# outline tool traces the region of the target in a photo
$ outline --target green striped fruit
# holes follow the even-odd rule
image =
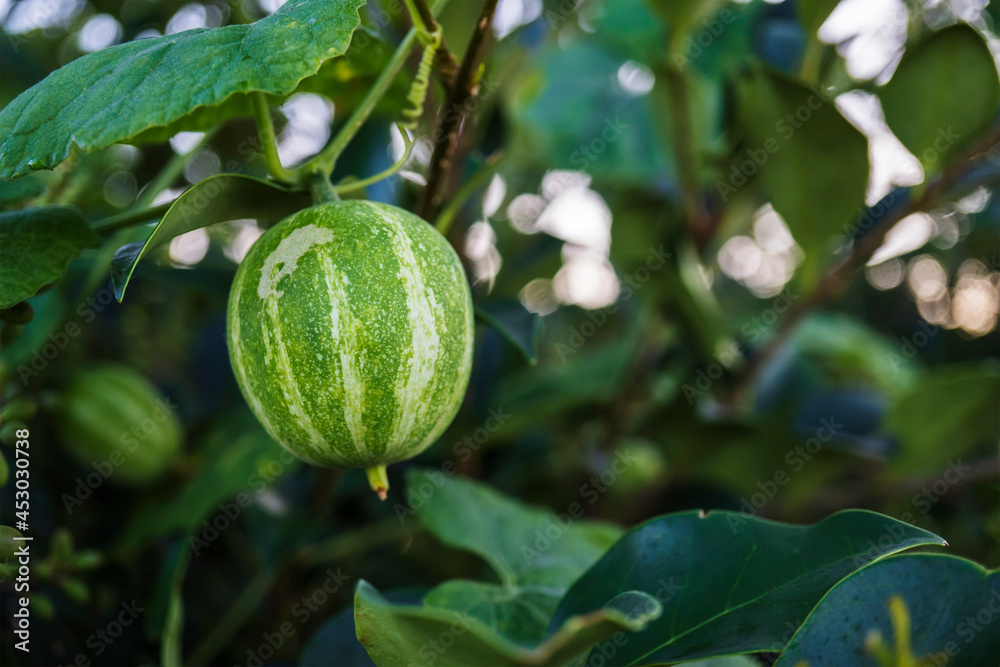
[[[296,213],[269,230],[254,244],[236,272],[228,304],[227,333],[231,364],[245,399],[270,435],[299,458],[316,465],[366,468],[372,488],[384,499],[388,487],[385,466],[414,456],[434,442],[453,420],[463,398],[470,373],[474,332],[471,294],[460,260],[444,238],[422,219],[398,207],[364,201],[326,203]]]
[[[183,429],[172,405],[142,374],[124,365],[108,363],[78,371],[71,377],[57,407],[56,424],[65,448],[84,466],[91,467],[112,480],[127,483],[140,483],[150,481],[168,470],[178,457],[183,439]]]

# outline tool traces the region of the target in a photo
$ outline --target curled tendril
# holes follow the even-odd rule
[[[423,114],[425,101],[428,89],[434,61],[442,40],[442,31],[439,25],[433,33],[427,32],[419,32],[419,37],[424,49],[415,79],[407,96],[407,101],[411,106],[403,111],[403,115],[406,120],[401,125],[405,128],[412,131],[417,128],[419,120]]]

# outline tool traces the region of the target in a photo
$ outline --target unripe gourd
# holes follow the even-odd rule
[[[58,405],[56,423],[64,445],[82,465],[95,468],[103,475],[116,482],[137,483],[150,481],[166,471],[177,460],[183,437],[183,429],[171,405],[143,375],[124,365],[104,364],[76,372],[70,379]]]
[[[445,238],[419,217],[397,207],[365,201],[345,201],[317,205],[290,216],[266,232],[249,251],[237,271],[230,293],[227,316],[227,335],[230,358],[238,384],[251,409],[271,436],[299,458],[316,465],[366,468],[372,488],[384,499],[388,488],[385,466],[414,456],[432,444],[451,423],[462,401],[471,369],[474,330],[471,294],[461,262]]]

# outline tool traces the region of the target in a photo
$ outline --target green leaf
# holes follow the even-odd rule
[[[475,307],[475,315],[482,322],[495,330],[523,356],[530,366],[536,366],[538,359],[538,346],[542,322],[539,316],[526,310],[517,300],[506,300]]]
[[[756,171],[768,198],[787,223],[795,239],[805,252],[806,262],[802,270],[805,284],[809,284],[817,277],[824,258],[825,244],[831,237],[843,232],[844,226],[854,221],[864,203],[869,171],[867,139],[837,111],[834,103],[801,84],[775,72],[757,69],[739,82],[737,91],[739,122],[747,143],[738,153],[725,181],[719,182],[720,195],[731,195],[741,187],[741,178]]]
[[[971,26],[960,24],[933,33],[906,53],[891,78],[878,93],[888,126],[907,149],[919,159],[928,173],[938,170],[952,158],[974,143],[982,133],[995,126],[1000,98],[1000,82],[994,60],[984,39]]]
[[[864,648],[870,631],[877,631],[886,645],[892,647],[899,638],[899,625],[891,623],[888,605],[891,596],[901,596],[910,619],[910,648],[915,659],[929,658],[919,663],[957,667],[995,664],[1000,653],[1000,634],[996,625],[1000,586],[1000,570],[988,571],[975,563],[955,556],[936,554],[908,554],[879,561],[862,569],[838,583],[820,602],[799,629],[777,663],[778,667],[791,667],[805,661],[812,665],[852,665],[877,667],[880,663]]]
[[[581,520],[583,503],[571,504],[562,515],[526,506],[502,496],[487,486],[433,472],[410,470],[408,474],[408,494],[423,524],[445,544],[478,554],[492,566],[501,584],[459,580],[447,581],[431,591],[424,600],[425,606],[449,609],[469,615],[507,639],[525,644],[537,643],[544,638],[550,619],[567,587],[598,558],[623,532],[612,524]]]
[[[27,209],[0,214],[0,299],[0,308],[7,308],[34,295],[43,287],[61,278],[69,261],[77,257],[83,249],[98,246],[99,239],[80,212],[70,207],[52,206]]]
[[[458,611],[416,606],[392,606],[371,585],[362,580],[359,584],[355,598],[355,622],[358,640],[362,643],[375,663],[380,666],[405,664],[451,667],[526,665],[564,665],[595,644],[623,631],[636,632],[661,613],[660,605],[650,596],[634,591],[626,591],[609,602],[606,607],[592,613],[570,618],[545,641],[535,647],[528,647],[498,635],[476,618]]]
[[[815,36],[819,29],[837,6],[841,0],[796,0],[795,9],[799,20],[807,36]]]
[[[0,204],[6,206],[19,203],[38,196],[44,193],[47,189],[47,184],[45,178],[40,174],[34,174],[9,182],[0,183]]]
[[[353,605],[344,608],[331,618],[327,619],[306,644],[298,658],[298,667],[372,667],[374,664],[364,648],[357,640]],[[407,587],[388,591],[381,596],[386,601],[396,604],[419,604],[426,590]]]
[[[900,475],[922,471],[940,471],[950,460],[970,451],[974,447],[989,441],[995,446],[998,435],[996,408],[1000,401],[1000,364],[988,363],[947,366],[931,370],[906,393],[899,396],[890,406],[884,422],[885,429],[899,440],[901,452],[890,468],[891,474]]]
[[[629,531],[596,564],[574,583],[563,599],[552,623],[556,627],[568,617],[598,609],[619,590],[641,590],[657,598],[665,608],[662,616],[625,645],[606,664],[661,663],[739,653],[781,650],[792,628],[799,626],[808,612],[837,581],[872,560],[913,546],[945,543],[931,533],[883,515],[861,510],[839,512],[811,526],[797,526],[769,521],[737,512],[684,512],[658,517]]]
[[[293,192],[268,181],[239,174],[217,174],[202,181],[185,191],[171,206],[145,242],[125,245],[115,253],[111,267],[111,276],[116,298],[121,301],[138,262],[153,250],[167,243],[176,236],[217,223],[240,219],[253,219],[266,222],[276,222],[309,205],[311,200],[307,195]]]
[[[493,569],[504,584],[511,587],[524,585],[567,586],[599,557],[623,533],[620,528],[611,524],[580,520],[584,507],[582,502],[572,503],[559,514],[547,510],[525,506],[498,493],[488,486],[434,472],[412,469],[407,472],[408,493],[422,523],[445,544],[480,555]]]
[[[360,21],[358,11],[364,0],[291,0],[274,13],[254,23],[210,29],[195,29],[157,38],[136,40],[83,56],[56,71],[26,91],[0,112],[0,178],[9,179],[33,169],[51,168],[68,157],[73,146],[88,152],[133,139],[152,128],[167,126],[202,108],[221,105],[234,95],[259,91],[277,96],[293,92],[301,80],[316,73],[325,60],[344,54]]]

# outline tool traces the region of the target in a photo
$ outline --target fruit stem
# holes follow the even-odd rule
[[[337,190],[334,188],[327,175],[320,173],[315,173],[310,181],[309,186],[311,195],[315,204],[319,204],[333,202],[341,200]]]
[[[367,468],[365,470],[371,487],[382,501],[386,500],[389,484],[385,465],[378,465],[373,467]]]

